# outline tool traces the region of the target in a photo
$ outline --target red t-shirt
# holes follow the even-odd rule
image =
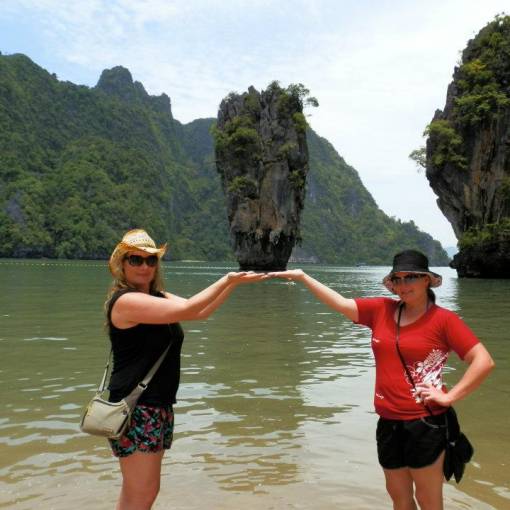
[[[415,398],[413,386],[406,374],[396,348],[396,330],[395,313],[399,302],[389,298],[363,298],[356,299],[359,315],[358,323],[370,327],[372,331],[372,349],[375,357],[376,375],[374,403],[376,412],[384,418],[406,420],[416,419],[429,414],[422,403]],[[413,378],[415,384],[423,382],[430,383],[446,392],[442,380],[442,370],[448,358],[448,353],[453,349],[462,360],[465,354],[480,341],[469,328],[455,313],[434,304],[414,323],[400,327],[399,347],[408,369]],[[445,410],[441,406],[432,403],[428,405],[435,415]]]

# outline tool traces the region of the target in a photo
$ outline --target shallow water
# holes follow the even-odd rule
[[[375,453],[375,416],[372,409],[373,361],[369,343],[370,331],[354,325],[319,303],[302,286],[278,280],[237,288],[227,304],[206,322],[185,322],[182,381],[178,396],[174,446],[164,459],[162,489],[155,508],[210,509],[252,508],[269,509],[391,508]],[[113,509],[120,483],[117,463],[103,440],[80,434],[77,425],[81,410],[99,382],[108,350],[103,325],[102,305],[109,281],[106,265],[100,262],[0,261],[0,294],[0,398],[4,405],[0,417],[0,508],[33,509]],[[477,392],[456,406],[463,425],[477,451],[460,486],[446,485],[447,509],[510,508],[510,490],[508,461],[510,441],[509,380],[510,282],[501,280],[480,281],[458,280],[452,270],[440,267],[445,283],[438,291],[438,303],[457,311],[484,341],[496,360],[497,369]],[[308,266],[308,272],[348,296],[380,295],[385,268]],[[226,264],[172,263],[165,266],[167,289],[187,297],[209,284],[229,269]],[[446,381],[453,384],[461,374],[462,363],[452,357]]]

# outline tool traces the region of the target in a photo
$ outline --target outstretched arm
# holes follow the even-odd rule
[[[455,386],[453,386],[449,392],[445,393],[439,389],[430,384],[416,384],[417,394],[421,397],[425,404],[435,402],[441,406],[448,407],[470,394],[480,385],[494,367],[495,363],[483,344],[479,343],[470,349],[464,357],[464,359],[469,365],[462,377]]]
[[[249,272],[242,272],[236,273],[232,272],[227,274],[205,289],[188,299],[183,298],[166,293],[166,300],[139,292],[132,292],[122,295],[115,304],[112,311],[112,321],[117,327],[126,328],[140,323],[153,324],[160,324],[190,320],[205,319],[224,302],[238,284],[260,281],[268,278],[266,275]]]
[[[354,322],[358,322],[358,310],[357,305],[354,299],[346,298],[337,292],[333,290],[307,274],[300,269],[269,273],[270,276],[304,283],[313,294],[321,301],[332,309],[341,313]]]
[[[237,285],[270,278],[266,274],[248,273],[237,273],[237,283],[233,283],[229,285],[215,298],[197,313],[196,319],[206,319],[218,308],[225,302]],[[166,293],[165,292],[167,299],[176,299],[184,303],[188,301],[187,299]]]

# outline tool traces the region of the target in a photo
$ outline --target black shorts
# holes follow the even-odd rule
[[[445,414],[430,416],[414,420],[391,420],[379,417],[376,433],[377,446],[379,463],[384,469],[394,469],[406,467],[415,469],[425,467],[434,463],[446,446],[446,423]]]

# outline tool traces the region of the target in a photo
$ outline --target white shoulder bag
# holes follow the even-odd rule
[[[121,437],[129,424],[130,418],[133,411],[139,398],[160,366],[170,347],[168,346],[144,378],[133,390],[130,394],[120,401],[114,403],[102,398],[105,389],[105,385],[111,358],[111,351],[110,353],[103,377],[95,395],[88,404],[81,418],[80,427],[81,431],[89,434],[101,436],[113,439],[117,439]]]

